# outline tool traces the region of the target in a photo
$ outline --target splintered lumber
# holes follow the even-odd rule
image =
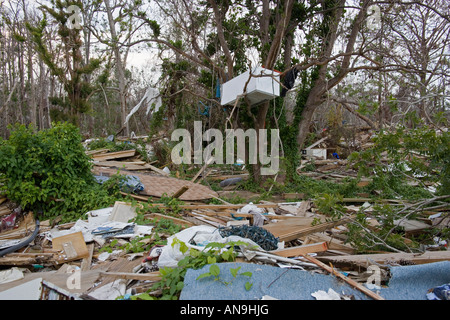
[[[135,148],[130,150],[127,150],[114,152],[110,152],[96,155],[93,155],[92,157],[94,161],[103,161],[115,159],[126,158],[130,157],[135,156],[136,152]]]
[[[208,159],[202,167],[192,179],[191,181],[194,182],[195,182],[195,181],[206,168],[209,164],[213,162],[214,158],[209,158],[211,159]]]
[[[149,196],[135,195],[137,194],[128,193],[121,191],[120,190],[120,194],[124,195],[125,196],[129,196],[135,199],[140,201],[147,202],[150,198]]]
[[[52,265],[54,261],[54,253],[10,253],[0,258],[0,265],[11,266],[27,266],[37,264]]]
[[[283,249],[271,251],[269,251],[273,254],[284,257],[292,257],[299,256],[304,254],[311,253],[322,252],[327,251],[328,247],[326,242],[318,242],[320,243],[315,243],[299,246],[291,247]]]
[[[279,238],[279,241],[291,241],[308,235],[313,233],[320,232],[330,229],[339,225],[345,224],[351,221],[351,218],[345,218],[335,221],[327,222],[312,226],[311,227],[312,218],[299,218],[286,220],[280,222],[268,224],[263,226],[263,228],[272,233],[274,236]]]
[[[161,175],[165,176],[169,176],[170,174],[150,164],[146,164],[146,168],[147,167],[153,171],[154,171],[160,174]]]
[[[26,215],[24,219],[19,225],[17,228],[1,232],[0,235],[0,240],[5,240],[20,239],[29,236],[29,234],[34,231],[35,225],[34,214],[31,212]]]
[[[327,137],[325,137],[321,139],[309,146],[304,149],[307,150],[311,149],[316,146],[328,139],[328,135]]]
[[[146,170],[151,168],[144,163],[146,162],[135,162],[115,161],[99,161],[94,163],[96,164],[94,165],[105,167],[114,167],[118,168],[132,171],[137,170]]]
[[[94,155],[106,153],[110,151],[110,149],[104,148],[103,149],[89,150],[85,151],[86,155],[94,156]]]
[[[356,250],[352,247],[349,245],[344,243],[341,240],[331,237],[324,233],[317,233],[306,236],[300,240],[304,240],[303,244],[308,244],[311,242],[315,242],[326,241],[328,248],[328,250],[337,250],[341,252],[343,252],[347,254],[354,254]]]
[[[178,198],[183,194],[189,189],[189,186],[184,186],[182,187],[171,196],[174,198]]]
[[[365,266],[373,264],[391,264],[395,263],[399,264],[403,263],[424,264],[450,260],[450,253],[449,249],[444,251],[427,251],[421,254],[413,253],[394,253],[372,254],[356,255],[334,256],[324,256],[318,257],[321,261],[328,262],[335,264],[355,264]]]
[[[188,212],[188,214],[206,223],[216,227],[225,226],[225,223],[222,221],[213,217],[208,217],[210,216],[205,215],[192,211],[190,212]]]
[[[350,285],[355,288],[362,292],[368,296],[376,300],[386,300],[380,296],[362,285],[351,279],[347,277],[341,273],[336,271],[336,270],[313,257],[306,254],[301,255],[309,261],[317,265],[330,273],[343,280]]]
[[[91,265],[93,254],[94,248],[94,244],[88,244],[87,247],[89,254],[87,257],[82,260],[81,267],[81,271],[85,271],[89,270]]]
[[[6,208],[0,208],[0,217],[11,214],[12,212],[9,208],[5,207]]]

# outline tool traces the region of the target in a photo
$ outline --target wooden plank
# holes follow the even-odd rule
[[[137,200],[146,202],[151,198],[148,196],[137,195],[130,193],[126,193],[122,191],[120,191],[120,195],[121,194],[125,196],[129,196]]]
[[[0,211],[0,217],[8,215],[12,213],[12,211],[8,208],[1,208]]]
[[[309,146],[304,149],[304,150],[308,150],[315,147],[316,146],[321,143],[328,139],[328,135],[327,137],[325,137],[321,139]]]
[[[388,261],[392,263],[409,262],[416,264],[422,264],[438,262],[443,261],[450,261],[450,253],[449,249],[444,251],[428,251],[422,254],[412,253],[394,253],[372,254],[356,255],[334,256],[324,256],[318,257],[321,261],[328,262],[335,264],[348,264],[369,265],[377,263],[380,264],[386,264]]]
[[[146,168],[147,167],[153,171],[154,171],[164,176],[169,176],[170,174],[152,165],[148,164],[146,164]]]
[[[343,274],[330,267],[313,257],[306,254],[303,255],[303,257],[309,261],[317,265],[330,273],[343,280],[350,285],[355,288],[362,292],[368,296],[376,300],[386,300],[362,285],[351,279],[347,277]]]
[[[193,216],[198,219],[216,227],[225,226],[226,224],[222,221],[202,214],[192,211],[187,213],[192,216]]]
[[[178,198],[189,189],[189,186],[184,186],[181,188],[172,195],[172,198]]]
[[[107,153],[110,149],[104,148],[105,149],[89,150],[84,152],[88,155],[94,156],[93,155],[104,153]]]
[[[4,256],[0,258],[0,265],[11,266],[29,266],[33,264],[53,265],[55,261],[53,253],[12,253]]]
[[[271,251],[269,252],[283,257],[292,257],[299,256],[304,254],[311,253],[322,252],[327,251],[328,247],[326,242],[318,242],[320,243],[316,243],[299,246],[292,247],[278,250]]]
[[[202,167],[192,179],[191,181],[194,182],[195,182],[195,181],[201,173],[205,170],[208,165],[214,161],[214,160],[213,156],[212,158],[209,158]]]
[[[291,241],[308,235],[313,233],[320,232],[330,229],[336,226],[344,224],[349,222],[351,218],[344,218],[337,221],[327,222],[323,223],[313,226],[309,222],[309,226],[298,222],[299,223],[296,227],[293,219],[284,224],[280,224],[284,222],[284,221],[277,223],[269,224],[262,227],[274,235],[274,236],[279,238],[279,241]],[[312,218],[296,218],[299,219],[305,219],[305,223],[307,220]]]
[[[116,159],[131,157],[135,155],[136,154],[136,150],[134,149],[130,149],[132,150],[128,150],[113,152],[106,153],[104,154],[96,155],[92,156],[93,160],[96,161],[102,161]]]
[[[82,260],[81,267],[81,271],[86,271],[90,270],[92,260],[94,249],[94,244],[89,244],[87,246],[89,254],[88,257],[87,257]]]
[[[306,244],[310,242],[316,242],[325,241],[327,242],[328,250],[336,250],[341,251],[347,254],[353,254],[357,251],[354,248],[340,240],[335,238],[333,238],[324,233],[314,233],[316,234],[311,234],[305,237],[301,238],[304,239],[304,244]]]
[[[242,174],[238,175],[227,175],[209,176],[209,179],[214,180],[225,180],[231,178],[239,178],[239,177],[243,179],[243,180],[248,179],[249,175],[250,174]]]
[[[145,167],[145,163],[142,164],[138,162],[139,163],[116,161],[97,161],[99,162],[94,162],[94,165],[98,166],[107,167],[115,167],[121,169],[132,171],[137,170],[145,170],[150,168],[146,166]]]

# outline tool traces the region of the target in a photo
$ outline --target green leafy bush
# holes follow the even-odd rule
[[[17,125],[11,128],[11,134],[9,139],[4,141],[0,144],[0,171],[4,176],[5,181],[0,187],[11,200],[21,205],[23,209],[32,211],[36,214],[41,213],[39,218],[44,219],[62,216],[63,221],[70,221],[78,218],[88,211],[113,204],[115,200],[113,196],[108,193],[106,189],[96,183],[91,171],[91,163],[81,143],[81,136],[77,127],[68,123],[57,123],[50,129],[36,132],[31,126]]]
[[[422,187],[427,183],[437,183],[436,196],[450,193],[450,134],[447,132],[440,132],[426,126],[418,128],[410,129],[403,127],[399,127],[391,132],[380,132],[374,139],[374,146],[367,150],[353,153],[349,158],[359,170],[360,174],[366,176],[372,176],[375,172],[378,179],[383,179],[388,190],[390,185],[392,189],[398,193],[405,191],[409,192],[411,190],[395,190],[399,183],[403,185],[407,178],[422,182]],[[389,162],[382,162],[383,158]],[[419,197],[422,195],[414,195]]]

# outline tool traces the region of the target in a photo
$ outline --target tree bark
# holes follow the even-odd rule
[[[115,28],[115,24],[109,0],[104,0],[105,5],[107,13],[111,36],[113,45],[112,48],[115,58],[116,68],[116,72],[118,80],[119,86],[120,103],[121,109],[121,125],[125,125],[127,113],[126,96],[127,94],[126,90],[126,86],[124,68],[120,54],[120,49],[118,45],[118,37]],[[128,122],[125,127],[125,135],[129,137],[129,127]]]
[[[324,95],[332,88],[342,81],[349,72],[349,68],[351,60],[351,53],[353,52],[355,44],[362,22],[365,20],[367,8],[371,1],[365,0],[362,7],[353,23],[347,44],[345,54],[342,62],[340,66],[340,70],[336,76],[329,80],[326,77],[328,62],[320,65],[319,74],[318,78],[315,82],[309,94],[305,105],[303,109],[297,135],[297,143],[299,148],[302,148],[309,132],[310,125],[316,108],[324,101]],[[336,40],[338,27],[343,15],[344,11],[345,0],[341,0],[336,5],[333,19],[330,23],[330,30],[324,42],[324,48],[322,58],[325,60],[331,57],[332,51]]]

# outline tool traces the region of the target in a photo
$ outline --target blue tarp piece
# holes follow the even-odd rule
[[[184,281],[185,284],[180,296],[180,300],[259,300],[266,295],[281,300],[316,300],[311,294],[319,290],[327,291],[331,288],[341,295],[354,295],[356,300],[371,300],[365,294],[351,287],[344,282],[331,275],[318,274],[307,271],[292,268],[288,269],[266,265],[261,265],[249,263],[218,263],[220,270],[220,280],[231,283],[225,284],[219,281],[214,281],[213,277],[196,280],[198,276],[209,271],[210,264],[198,270],[189,269],[186,274]],[[230,269],[234,268],[242,267],[237,274],[248,271],[252,273],[251,277],[240,275],[233,279]],[[251,282],[252,286],[250,290],[245,289],[246,282]]]
[[[139,177],[132,175],[125,175],[123,181],[119,187],[120,187],[121,191],[128,193],[132,192],[133,193],[138,193],[144,189],[144,186],[139,178]],[[106,176],[96,175],[94,175],[95,180],[99,183],[102,184],[107,181],[108,181],[110,177]]]
[[[211,277],[196,280],[198,276],[209,271],[210,264],[198,270],[188,269],[184,281],[185,285],[180,296],[180,300],[259,300],[266,295],[281,300],[316,300],[311,294],[320,290],[327,292],[330,288],[342,295],[353,295],[355,300],[372,300],[371,298],[332,275],[319,274],[297,269],[289,269],[249,263],[218,263],[220,270],[220,279],[225,282],[231,282],[227,285],[220,281],[216,281]],[[387,287],[372,291],[376,292],[386,300],[427,300],[428,291],[445,284],[450,283],[450,261],[439,262],[419,265],[391,267],[391,277]],[[229,269],[240,267],[239,273],[250,271],[253,276],[237,276],[234,280]],[[248,280],[253,284],[251,290],[246,290],[245,284]]]
[[[218,78],[217,77],[216,93],[216,98],[220,98],[221,96],[221,88],[220,79]]]
[[[391,278],[388,284],[388,288],[383,288],[379,291],[381,296],[388,300],[427,300],[427,296],[428,290],[432,289],[450,282],[450,261],[442,261],[433,263],[417,265],[392,267],[390,268]]]
[[[198,110],[200,115],[208,116],[209,118],[210,112],[210,106],[206,105],[201,101],[199,101]],[[200,103],[203,107],[203,111],[200,105]]]

